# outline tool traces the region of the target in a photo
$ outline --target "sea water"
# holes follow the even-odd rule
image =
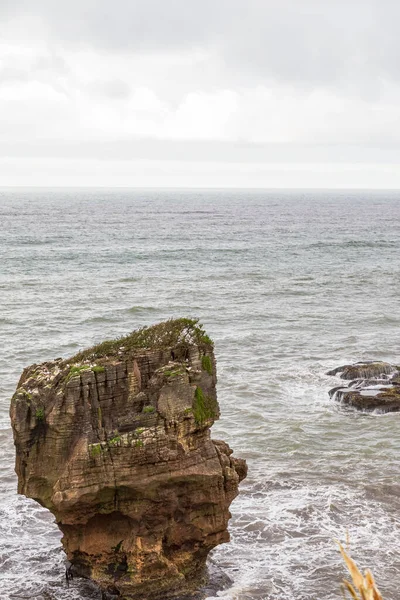
[[[238,456],[248,459],[249,474],[231,508],[231,542],[214,550],[212,559],[232,578],[232,585],[218,596],[227,600],[340,600],[339,582],[345,573],[334,539],[350,538],[352,554],[362,567],[372,567],[385,600],[397,600],[400,588],[400,414],[361,414],[344,408],[327,394],[340,380],[325,375],[329,369],[348,362],[371,359],[400,363],[400,192],[325,192],[157,190],[77,190],[0,190],[0,599],[31,598],[38,600],[97,600],[100,594],[88,582],[75,580],[67,590],[59,532],[50,514],[33,501],[17,495],[13,444],[8,413],[9,403],[24,366],[49,359],[68,356],[89,345],[171,317],[198,316],[215,343],[221,420],[213,426],[213,437],[226,440]]]

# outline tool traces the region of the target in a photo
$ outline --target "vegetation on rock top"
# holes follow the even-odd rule
[[[74,363],[106,357],[118,355],[119,352],[133,352],[146,349],[163,349],[196,344],[203,347],[213,346],[213,342],[205,332],[198,319],[182,318],[177,319],[171,319],[155,325],[141,328],[126,336],[111,340],[107,340],[88,349],[82,351],[70,358],[64,361],[64,363]]]

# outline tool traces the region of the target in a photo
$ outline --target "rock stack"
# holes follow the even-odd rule
[[[16,449],[16,470],[18,477],[18,492],[34,499],[53,513],[63,534],[62,542],[71,566],[71,572],[94,580],[107,595],[129,599],[167,599],[190,594],[204,583],[206,557],[213,547],[228,540],[229,505],[238,493],[238,484],[246,475],[246,461],[234,458],[228,444],[210,439],[210,427],[220,414],[216,394],[216,364],[211,341],[196,320],[177,319],[139,330],[124,338],[104,342],[67,360],[60,359],[25,368],[12,400],[10,412]]]

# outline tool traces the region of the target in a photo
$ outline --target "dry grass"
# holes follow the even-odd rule
[[[362,575],[355,562],[348,554],[348,548],[345,550],[341,544],[337,542],[343,559],[350,573],[352,579],[352,583],[344,578],[342,588],[344,598],[346,598],[346,591],[350,593],[350,597],[354,600],[383,600],[383,599],[376,585],[371,571],[367,569],[364,575]]]

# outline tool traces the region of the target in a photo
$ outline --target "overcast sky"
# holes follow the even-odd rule
[[[0,185],[37,185],[249,187],[365,187],[400,188],[400,2],[391,0],[0,0]]]

